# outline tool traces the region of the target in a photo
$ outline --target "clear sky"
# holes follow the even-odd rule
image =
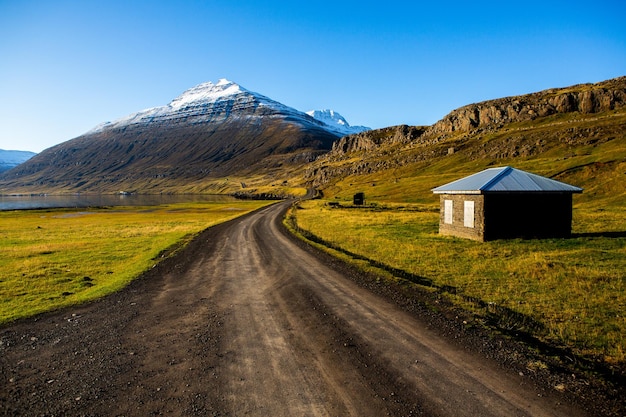
[[[626,74],[626,0],[549,1],[384,1],[214,0],[196,1],[88,0],[68,1],[0,0],[0,149],[39,151],[84,133],[97,125],[143,109],[167,104],[185,90],[200,83],[225,78],[301,111],[330,108],[342,114],[350,124],[377,128],[399,124],[430,125],[457,107],[479,101],[583,83],[596,82]]]

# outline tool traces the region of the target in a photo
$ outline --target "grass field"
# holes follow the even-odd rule
[[[298,226],[330,246],[364,257],[372,262],[355,261],[369,268],[371,264],[407,271],[413,280],[441,290],[456,302],[473,311],[478,322],[496,318],[499,328],[525,331],[554,345],[570,348],[579,355],[602,360],[609,364],[625,364],[626,353],[626,210],[620,206],[601,208],[583,206],[574,208],[574,237],[569,239],[519,240],[502,240],[484,243],[438,235],[439,207],[433,204],[414,204],[380,203],[368,208],[332,208],[321,200],[302,202],[291,214]]]
[[[597,360],[626,372],[626,125],[626,110],[620,108],[600,114],[567,113],[469,131],[461,130],[437,137],[422,137],[402,142],[391,138],[372,149],[342,153],[341,149],[317,160],[309,170],[319,182],[322,200],[305,202],[291,213],[291,223],[304,230],[302,234],[365,269],[376,268],[385,276],[404,277],[439,292],[475,315],[474,325],[487,324],[515,334],[526,332],[551,345],[570,349],[580,357]],[[502,240],[484,243],[438,235],[439,199],[430,191],[436,187],[488,168],[508,165],[583,188],[583,193],[574,196],[572,239]],[[356,192],[364,192],[368,208],[348,208]],[[344,208],[330,208],[329,202]]]
[[[265,205],[267,201],[237,201],[225,203],[191,203],[144,207],[118,207],[107,209],[65,209],[0,212],[0,324],[46,311],[91,300],[121,289],[134,278],[183,245],[199,232],[212,225],[228,220]]]

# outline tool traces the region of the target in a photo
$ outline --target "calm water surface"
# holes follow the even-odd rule
[[[62,208],[116,206],[152,206],[164,204],[182,203],[189,202],[220,202],[235,201],[234,197],[222,195],[43,195],[39,196],[0,196],[0,211],[5,210],[37,209],[42,208]]]

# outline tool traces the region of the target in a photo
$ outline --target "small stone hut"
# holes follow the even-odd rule
[[[571,236],[572,211],[572,193],[581,193],[582,189],[571,185],[507,166],[505,167],[491,168],[433,189],[433,193],[440,195],[440,234],[450,235],[482,241],[513,238],[538,238],[567,237]]]

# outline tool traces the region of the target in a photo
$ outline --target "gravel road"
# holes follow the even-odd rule
[[[183,416],[479,416],[587,416],[558,391],[538,388],[528,376],[506,369],[485,355],[442,336],[441,328],[356,283],[340,266],[302,246],[283,231],[279,221],[289,202],[283,202],[205,231],[187,249],[161,263],[120,292],[95,302],[0,327],[0,414],[15,416],[137,416],[160,415]]]

